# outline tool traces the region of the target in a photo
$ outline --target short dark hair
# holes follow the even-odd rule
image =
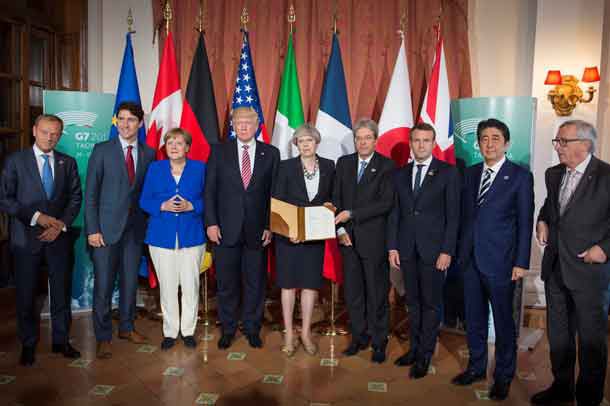
[[[436,132],[434,126],[428,123],[423,122],[419,122],[412,127],[410,131],[410,138],[411,138],[414,132],[418,130],[421,131],[431,131],[433,134],[433,139],[437,138],[436,137]]]
[[[51,114],[40,114],[35,120],[34,126],[38,126],[41,120],[42,121],[46,121],[55,122],[59,124],[60,126],[60,133],[63,132],[64,125],[63,120],[59,117],[55,115]]]
[[[127,101],[120,103],[117,109],[117,115],[118,115],[120,111],[125,110],[129,111],[132,114],[137,117],[140,122],[143,120],[144,116],[144,112],[140,104],[132,101]]]
[[[506,143],[510,141],[510,132],[508,126],[503,122],[497,119],[493,118],[489,118],[480,122],[477,127],[477,141],[480,141],[481,136],[483,131],[488,128],[495,128],[499,130],[502,134]]]

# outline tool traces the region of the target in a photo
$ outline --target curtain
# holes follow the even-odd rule
[[[434,56],[436,41],[435,24],[440,21],[440,28],[444,39],[451,98],[471,97],[472,93],[468,39],[468,0],[208,0],[204,2],[206,43],[214,84],[221,133],[225,134],[241,45],[240,16],[244,5],[248,11],[251,48],[265,121],[272,134],[289,30],[287,16],[290,5],[294,4],[296,15],[294,30],[295,52],[306,121],[315,122],[326,64],[330,53],[334,12],[336,7],[338,29],[352,118],[370,117],[377,121],[381,113],[400,42],[399,30],[401,18],[406,9],[406,41],[414,114],[417,119],[423,99]],[[170,29],[174,36],[178,66],[182,88],[186,87],[197,40],[197,18],[200,6],[200,0],[171,0],[172,14]],[[162,46],[165,36],[162,11],[164,0],[152,0],[156,24],[160,28],[157,38]]]

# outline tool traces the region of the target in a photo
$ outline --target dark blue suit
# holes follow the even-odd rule
[[[506,159],[499,170],[482,204],[477,206],[477,201],[483,168],[483,163],[466,168],[464,176],[464,189],[462,195],[462,220],[460,236],[459,261],[464,273],[464,281],[467,333],[470,355],[469,368],[477,374],[484,373],[487,367],[487,349],[489,306],[491,302],[496,334],[496,366],[494,376],[496,382],[510,382],[514,376],[516,367],[516,346],[517,328],[512,314],[515,283],[511,279],[513,266],[529,269],[534,203],[533,180],[532,173]]]
[[[198,161],[188,160],[177,185],[172,175],[169,160],[153,161],[149,166],[144,183],[140,199],[140,207],[150,215],[145,241],[149,245],[169,249],[175,249],[177,234],[180,248],[197,246],[206,243],[203,223],[204,202],[203,197],[206,165]],[[161,204],[177,194],[192,203],[194,210],[180,213],[161,211]]]
[[[36,345],[39,337],[38,320],[34,305],[38,274],[42,263],[46,262],[49,276],[53,345],[63,345],[67,343],[70,317],[69,286],[72,246],[72,241],[67,232],[61,232],[53,242],[42,242],[37,238],[44,230],[38,225],[32,227],[30,223],[36,211],[55,217],[69,227],[78,215],[82,200],[81,185],[75,160],[70,156],[54,151],[54,184],[52,197],[48,199],[45,193],[33,149],[29,148],[13,154],[7,158],[1,178],[0,195],[0,209],[10,215],[10,245],[15,257],[16,277],[17,315],[20,340],[25,347],[32,347]]]

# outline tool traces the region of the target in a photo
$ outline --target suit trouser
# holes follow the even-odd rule
[[[578,348],[579,374],[576,386],[576,398],[579,405],[596,405],[602,402],[607,364],[607,314],[605,308],[605,287],[600,287],[598,291],[569,289],[564,283],[558,260],[553,270],[545,281],[545,294],[547,305],[547,331],[550,348],[551,365],[554,378],[554,383],[570,390],[574,389],[575,366],[577,353],[576,344],[576,335],[578,335]],[[597,270],[587,270],[592,273]]]
[[[465,271],[464,278],[464,287],[467,339],[470,355],[468,368],[476,373],[485,373],[487,369],[488,349],[489,303],[491,304],[496,334],[495,347],[495,363],[494,380],[498,382],[509,382],[513,379],[516,368],[516,353],[517,349],[516,340],[516,327],[513,315],[513,297],[515,285],[514,281],[502,282],[495,280],[482,272],[475,263],[475,259],[471,258],[470,263]]]
[[[134,330],[134,323],[136,307],[136,299],[138,280],[138,274],[143,248],[142,242],[137,241],[133,227],[128,225],[120,238],[116,243],[97,248],[91,248],[91,256],[94,267],[93,323],[97,341],[110,341],[112,337],[112,319],[111,312],[112,298],[117,272],[119,277],[119,309],[120,317],[119,332],[130,332]]]
[[[244,244],[240,243],[232,247],[218,246],[214,248],[217,284],[217,293],[219,309],[219,315],[222,325],[223,334],[234,335],[237,329],[238,311],[241,298],[242,319],[245,334],[258,334],[261,328],[264,307],[265,291],[267,277],[266,270],[266,248],[249,248]]]
[[[177,338],[179,332],[185,337],[194,335],[197,321],[199,298],[199,271],[205,244],[191,247],[171,249],[149,246],[150,255],[159,278],[160,298],[163,315],[163,337]],[[178,294],[179,286],[181,293],[181,306],[178,302]],[[183,312],[180,314],[180,307]]]
[[[67,237],[63,232],[53,244],[43,244],[39,252],[35,253],[19,251],[15,251],[16,302],[19,337],[23,346],[34,347],[39,339],[39,315],[35,304],[39,273],[43,262],[47,263],[50,292],[50,307],[52,331],[52,343],[60,345],[67,343],[69,339],[70,309],[69,295],[70,261],[70,246],[66,243]]]
[[[415,352],[418,359],[430,359],[434,352],[440,328],[443,298],[443,286],[446,273],[437,270],[435,264],[426,264],[418,254],[416,261],[410,261],[405,258],[401,258],[401,268],[404,275],[406,294],[406,304],[408,308],[410,327],[410,350]]]
[[[389,284],[389,268],[385,257],[370,258],[362,256],[353,246],[347,247],[342,246],[341,251],[344,264],[344,293],[351,326],[352,340],[358,339],[366,334],[372,337],[373,346],[380,347],[386,344],[389,331],[389,306],[388,302]]]

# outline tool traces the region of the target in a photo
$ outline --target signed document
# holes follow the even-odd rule
[[[286,237],[302,241],[307,241],[331,239],[336,237],[334,218],[334,212],[330,209],[324,206],[299,207],[277,199],[271,198],[271,231]]]

